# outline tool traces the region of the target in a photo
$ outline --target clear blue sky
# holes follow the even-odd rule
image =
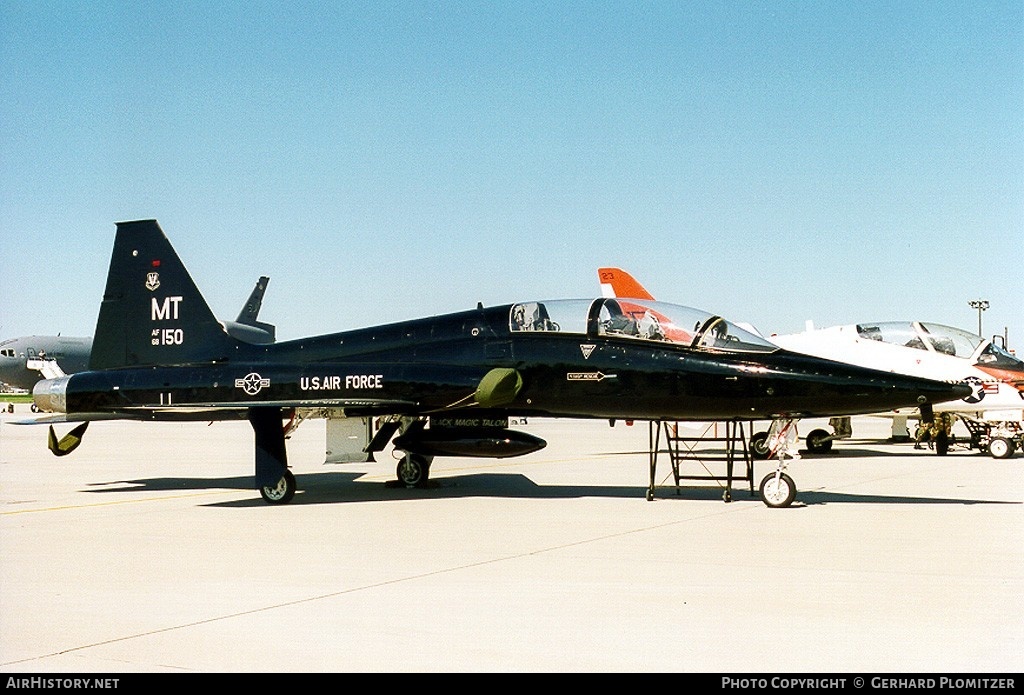
[[[286,339],[504,302],[597,295],[597,266],[619,265],[633,272],[657,297],[752,323],[766,333],[860,321],[918,319],[977,329],[969,299],[988,299],[984,333],[1009,332],[1011,348],[1024,349],[1024,3],[966,0],[641,2],[456,2],[58,2],[3,0],[0,11],[0,338],[33,333],[92,335],[117,220],[158,218],[218,315],[233,319],[259,274],[272,276],[262,315]]]

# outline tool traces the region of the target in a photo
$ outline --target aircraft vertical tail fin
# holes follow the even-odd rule
[[[607,298],[628,298],[654,300],[653,296],[636,280],[627,272],[619,268],[609,267],[598,268],[599,281],[602,289],[602,295]]]
[[[224,321],[223,324],[229,335],[242,341],[253,344],[263,344],[274,343],[276,339],[276,327],[272,324],[259,321],[258,316],[270,277],[261,276],[255,286],[235,321]]]
[[[235,343],[214,315],[163,231],[154,219],[118,223],[104,295],[97,323],[90,360],[90,369],[106,369],[127,366],[168,365],[226,359],[233,351]]]
[[[269,280],[269,276],[261,276],[254,287],[247,301],[243,306],[236,320],[237,323],[247,325],[256,326],[263,325],[258,321],[258,317]]]

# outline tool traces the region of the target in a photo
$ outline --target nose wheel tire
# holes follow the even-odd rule
[[[265,486],[260,489],[260,494],[265,501],[271,504],[286,504],[293,498],[297,489],[296,481],[294,476],[287,468],[277,484],[273,486]]]
[[[794,500],[797,492],[796,487],[791,477],[784,473],[780,474],[773,473],[766,476],[760,484],[760,492],[763,502],[770,507],[789,507]]]

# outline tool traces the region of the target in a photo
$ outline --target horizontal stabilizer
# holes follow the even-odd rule
[[[64,423],[87,422],[95,421],[132,419],[131,417],[120,413],[115,414],[109,413],[77,413],[71,414],[56,413],[41,415],[31,418],[12,420],[8,421],[7,424],[18,425],[48,425]]]

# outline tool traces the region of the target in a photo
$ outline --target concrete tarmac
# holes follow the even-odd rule
[[[729,504],[716,481],[685,481],[677,495],[666,458],[660,464],[656,499],[648,503],[647,424],[532,419],[522,428],[549,441],[543,451],[510,460],[436,459],[428,489],[397,488],[391,451],[377,455],[378,463],[323,465],[324,421],[306,421],[289,441],[289,458],[301,489],[289,506],[269,506],[251,489],[253,437],[249,424],[93,422],[79,451],[58,459],[45,450],[46,428],[10,425],[20,412],[0,416],[0,669],[9,673],[280,672],[413,672],[1020,673],[1024,666],[1024,455],[1001,461],[960,447],[943,457],[886,441],[888,421],[855,417],[853,440],[838,442],[830,455],[805,455],[788,466],[800,493],[790,509],[769,509],[740,482]],[[756,482],[775,465],[756,462]],[[692,461],[681,472],[704,474]]]

